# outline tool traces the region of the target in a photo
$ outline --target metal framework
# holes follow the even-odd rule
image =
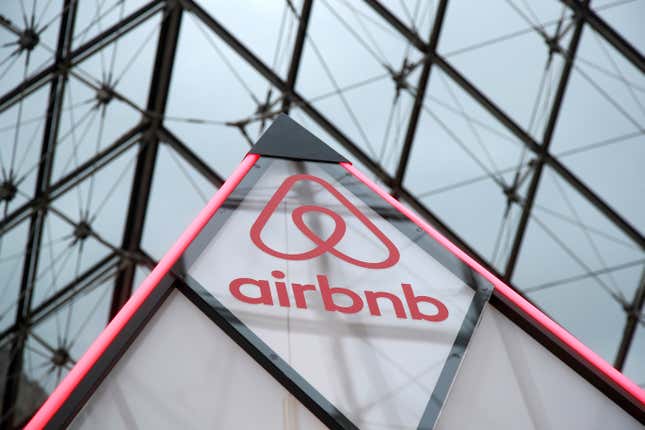
[[[279,113],[297,109],[391,190],[392,195],[409,205],[485,266],[512,285],[543,176],[546,166],[594,208],[643,255],[645,234],[553,154],[551,145],[574,68],[581,37],[585,31],[593,31],[642,74],[645,70],[644,56],[591,8],[588,1],[563,0],[563,11],[555,36],[548,36],[543,27],[532,26],[548,47],[549,58],[560,57],[562,65],[541,140],[505,112],[496,102],[439,52],[441,33],[451,1],[439,0],[428,37],[392,11],[386,2],[365,0],[363,14],[409,43],[421,59],[416,62],[406,57],[400,70],[386,69],[398,94],[403,91],[411,96],[411,107],[393,172],[300,90],[298,84],[306,52],[317,49],[308,34],[318,7],[329,6],[326,0],[304,0],[299,8],[290,0],[286,0],[284,15],[296,22],[286,75],[267,63],[198,0],[152,0],[126,13],[123,0],[114,2],[113,10],[120,11],[118,19],[85,41],[89,26],[77,19],[82,1],[64,0],[48,26],[58,25],[57,43],[50,61],[28,74],[30,53],[39,47],[44,29],[36,24],[36,6],[21,24],[0,15],[0,25],[15,48],[6,61],[10,67],[15,59],[26,58],[25,73],[17,84],[8,87],[0,76],[0,115],[18,109],[13,152],[20,144],[21,114],[24,102],[43,88],[49,89],[33,189],[26,191],[12,160],[10,169],[3,168],[0,198],[4,212],[0,222],[0,241],[26,224],[27,230],[21,261],[21,277],[11,302],[11,323],[0,328],[0,347],[8,352],[9,361],[3,381],[1,422],[4,427],[20,426],[33,411],[17,413],[31,336],[44,347],[45,365],[59,378],[73,362],[70,341],[39,336],[33,329],[51,316],[73,305],[78,298],[100,287],[109,291],[109,315],[114,316],[133,291],[137,269],[155,264],[141,244],[156,173],[160,150],[169,150],[180,166],[184,166],[213,187],[219,187],[224,179],[211,162],[171,130],[166,110],[172,89],[173,68],[180,49],[179,40],[188,19],[261,77],[270,88],[265,101],[254,99],[256,111],[239,121],[222,121],[220,125],[238,130],[244,141],[252,141],[247,131],[255,123],[262,125]],[[432,73],[437,68],[521,144],[532,159],[522,165],[528,170],[521,176],[519,167],[512,183],[499,184],[508,206],[517,209],[521,215],[511,239],[510,252],[502,267],[479,252],[414,191],[407,186],[406,179],[419,128]],[[58,147],[68,134],[79,141],[84,138],[62,132],[63,112],[71,108],[71,80],[93,92],[91,112],[104,119],[109,105],[118,102],[129,108],[138,122],[79,161],[74,151],[75,165],[57,177],[53,173]],[[91,80],[81,65],[111,49],[113,64],[119,41],[158,18],[159,22],[150,78],[137,77],[150,88],[145,107],[118,91],[112,71],[101,79]],[[116,242],[94,227],[98,216],[82,210],[76,219],[57,207],[59,201],[89,183],[89,201],[96,176],[136,150],[136,158],[124,171],[131,174],[126,213],[105,215],[124,218],[122,240]],[[34,302],[34,294],[43,277],[42,260],[52,241],[45,235],[52,218],[70,228],[69,243],[82,256],[84,244],[94,240],[105,252],[86,268],[70,270],[68,282]],[[632,298],[613,295],[625,312],[625,323],[614,365],[622,370],[643,318],[645,298],[645,270]],[[565,38],[565,17],[570,17],[572,32],[566,48],[561,46]],[[418,67],[420,71],[416,85],[411,85],[408,78]],[[583,264],[587,276],[600,283],[599,276]],[[61,273],[52,262],[53,283]],[[641,121],[637,135],[645,134],[645,122]],[[93,21],[99,22],[103,11],[97,10]],[[184,119],[188,123],[208,122],[202,119]],[[530,177],[525,194],[522,190],[523,180]],[[74,38],[85,27],[83,38]],[[103,121],[98,133],[99,141],[103,132]]]

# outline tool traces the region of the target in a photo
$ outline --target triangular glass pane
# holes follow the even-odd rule
[[[164,125],[222,177],[228,176],[270,122],[271,116],[262,116],[278,109],[281,102],[279,93],[259,74],[197,17],[190,13],[185,13],[182,21]],[[259,104],[269,103],[268,112],[259,112]],[[195,62],[194,52],[200,52],[200,62]]]
[[[522,127],[532,133],[539,139],[551,105],[550,100],[555,92],[562,65],[562,54],[550,53],[545,38],[556,37],[556,42],[566,52],[573,29],[570,25],[572,15],[564,10],[565,6],[550,2],[511,2],[494,1],[474,4],[457,2],[449,4],[438,48],[448,61],[503,111]],[[482,19],[483,16],[495,16],[495,19]]]
[[[201,176],[189,165],[170,147],[163,145],[158,149],[156,170],[164,173],[154,175],[142,241],[142,248],[155,259],[160,259],[166,251],[212,196],[216,188]],[[171,214],[171,218],[157,216],[163,214]],[[175,197],[168,200],[169,193]]]

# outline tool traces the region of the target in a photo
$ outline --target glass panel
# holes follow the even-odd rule
[[[645,157],[645,76],[589,26],[584,30],[555,132],[551,152],[584,183],[639,231],[645,231],[645,206],[637,196],[645,195],[645,182],[643,178],[643,161]]]
[[[284,1],[227,1],[213,1],[201,2],[201,6],[214,18],[237,38],[266,64],[274,69],[282,78],[286,79],[292,56],[293,46],[296,36],[299,23],[299,16],[302,11],[302,0]]]
[[[513,280],[516,286],[557,321],[609,362],[614,361],[626,315],[625,308],[631,300],[638,285],[645,258],[644,252],[563,180],[552,169],[545,167],[524,239]]]
[[[1,12],[3,24],[0,28],[0,82],[3,93],[15,87],[25,80],[39,73],[49,66],[54,59],[61,22],[60,18],[65,8],[62,0],[55,0],[46,2],[15,2],[17,1],[3,2]]]
[[[641,17],[645,16],[645,3],[637,1],[621,2],[617,2],[609,0],[603,0],[601,1],[595,1],[590,5],[600,17],[604,20],[639,51],[642,53],[645,49],[645,30],[643,27]]]
[[[94,172],[60,196],[52,203],[44,221],[43,240],[40,248],[38,268],[32,305],[38,305],[69,285],[74,284],[79,276],[121,245],[125,219],[132,181],[132,169],[135,164],[137,153],[136,148],[130,148],[102,169]],[[102,216],[110,213],[114,216]]]
[[[0,330],[5,330],[15,322],[15,318],[17,303],[20,298],[19,292],[29,229],[29,222],[23,222],[4,233],[0,238]]]
[[[49,89],[44,86],[0,113],[0,139],[3,143],[0,147],[0,207],[3,217],[25,204],[32,198],[36,184],[38,167],[41,163],[40,158],[43,133],[47,117],[46,113]]]
[[[146,0],[104,0],[99,2],[85,1],[78,1],[76,23],[73,42],[74,47],[80,46],[134,12],[147,3]]]
[[[164,173],[154,176],[142,241],[143,249],[158,261],[164,255],[216,191],[214,186],[189,167],[185,161],[170,147],[164,145],[159,148],[157,156],[157,169]],[[159,214],[172,214],[172,223],[165,217],[160,217]]]
[[[401,36],[387,27],[386,23],[367,4],[360,2],[335,2],[323,0],[314,5],[303,55],[296,89],[317,109],[374,161],[393,175],[396,169],[396,156],[402,147],[414,98],[403,96],[412,93],[418,84],[423,61],[422,54]],[[432,20],[432,4],[422,4],[417,12],[417,21],[425,26]]]
[[[495,0],[475,3],[464,1],[450,2],[448,8],[438,47],[440,53],[481,91],[522,127],[540,139],[548,114],[563,63],[561,55],[550,51],[546,38],[553,38],[565,51],[573,30],[570,25],[572,19],[565,6],[556,2],[523,2]]]
[[[438,68],[434,68],[431,75],[407,169],[404,182],[405,187],[431,211],[481,255],[503,270],[504,257],[508,250],[507,242],[512,239],[521,212],[513,200],[522,196],[532,175],[529,163],[532,155],[522,143],[511,135],[485,110]]]
[[[55,389],[102,330],[108,321],[115,270],[101,276],[93,278],[77,287],[77,294],[65,294],[57,302],[58,306],[35,312],[34,319],[38,323],[29,329],[23,357],[23,372],[20,378],[18,397],[28,400],[21,407],[17,423],[21,422],[32,415],[40,405]]]
[[[174,64],[165,125],[201,159],[223,177],[228,176],[271,121],[270,113],[280,106],[280,94],[259,74],[221,40],[198,18],[186,11],[182,19],[176,57]],[[259,104],[268,103],[265,111],[261,110]]]
[[[640,318],[640,322],[637,327],[634,335],[634,339],[628,354],[625,365],[624,372],[630,378],[641,387],[645,389],[645,362],[643,358],[645,355],[645,311],[641,311]]]
[[[413,0],[403,0],[396,2],[391,2],[383,3],[398,19],[406,24],[410,28],[416,30],[417,34],[427,37],[430,33],[433,23],[437,5],[438,2],[430,1],[425,2]]]

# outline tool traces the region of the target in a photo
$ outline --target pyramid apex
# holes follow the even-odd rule
[[[281,113],[268,128],[249,152],[257,155],[298,160],[336,163],[349,161],[342,156],[302,126],[285,114]]]

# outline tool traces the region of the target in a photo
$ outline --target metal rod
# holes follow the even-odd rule
[[[15,103],[31,94],[44,85],[48,83],[52,76],[60,72],[64,72],[70,67],[79,63],[112,42],[126,34],[137,26],[151,17],[163,7],[163,0],[153,0],[126,17],[122,20],[102,32],[87,42],[72,51],[69,55],[67,64],[63,64],[55,61],[52,65],[48,66],[37,74],[28,78],[4,94],[0,98],[0,114],[10,107]]]
[[[543,137],[542,150],[536,161],[533,174],[526,197],[522,205],[522,213],[514,237],[513,242],[505,270],[505,279],[512,279],[519,255],[534,202],[536,197],[539,184],[544,167],[545,161],[545,154],[549,153],[549,150],[569,80],[577,49],[581,38],[584,25],[584,21],[578,17],[575,27],[574,33],[565,57],[565,61],[560,78],[558,86]]]
[[[8,19],[1,15],[0,16],[0,26],[4,28],[15,35],[19,37],[22,35],[22,31],[17,27]]]
[[[289,113],[291,102],[291,94],[295,88],[298,73],[304,48],[304,44],[306,37],[312,8],[313,4],[313,0],[305,0],[302,6],[302,10],[299,17],[299,23],[295,41],[286,83],[287,88],[284,94],[282,109],[285,113]]]
[[[183,10],[178,2],[167,3],[160,32],[152,79],[150,86],[147,111],[153,113],[150,123],[150,129],[142,141],[141,149],[138,156],[133,178],[128,211],[123,236],[122,248],[127,254],[139,250],[143,233],[156,162],[159,143],[158,131],[166,108],[169,90]],[[135,273],[136,265],[125,259],[115,281],[110,310],[110,317],[112,319],[131,295]]]
[[[184,143],[175,135],[163,126],[160,126],[157,131],[160,140],[167,143],[187,162],[196,170],[207,179],[210,183],[219,188],[224,182],[224,178],[216,172],[200,158]]]
[[[393,188],[395,193],[403,182],[419,119],[423,105],[427,85],[429,81],[431,68],[436,51],[437,46],[447,7],[448,0],[441,0],[438,5],[435,15],[434,24],[430,34],[429,43],[425,52],[426,56],[424,64],[419,81],[413,107],[411,113],[407,130],[395,176]]]
[[[626,321],[618,351],[614,363],[614,367],[621,371],[623,370],[629,351],[633,343],[634,338],[638,325],[641,320],[641,316],[645,305],[645,269],[643,269],[638,289],[635,293],[634,298],[629,307],[625,309],[627,313]]]
[[[305,113],[370,171],[374,175],[387,186],[391,187],[394,179],[377,163],[360,149],[354,142],[300,95],[295,90],[293,94],[293,103],[298,105]],[[191,0],[180,0],[187,10],[194,14],[208,27],[218,35],[236,52],[271,83],[281,90],[286,88],[286,83],[279,77],[225,28],[198,5]],[[481,256],[470,247],[438,217],[417,199],[404,187],[400,187],[398,191],[399,196],[439,229],[443,233],[481,264],[493,273],[501,277],[499,273]]]
[[[123,153],[135,144],[143,131],[147,129],[148,125],[140,123],[125,133],[111,144],[65,175],[50,186],[46,193],[36,197],[13,211],[0,221],[0,234],[4,234],[17,225],[27,217],[44,207],[50,202],[56,199],[113,160]]]
[[[435,64],[476,101],[533,152],[540,156],[543,152],[543,148],[524,130],[516,123],[502,110],[445,60],[442,56],[435,54],[433,60]],[[570,185],[586,197],[595,207],[609,218],[613,223],[636,243],[641,249],[645,249],[645,237],[636,228],[613,209],[567,168],[549,154],[544,154],[545,163],[551,167]],[[425,52],[425,43],[394,15],[376,0],[365,0],[378,13],[414,45],[419,49]]]
[[[61,288],[55,293],[37,306],[33,308],[30,316],[31,320],[21,328],[27,328],[33,326],[50,315],[71,297],[73,297],[79,292],[83,291],[84,285],[101,276],[107,270],[115,267],[115,263],[117,262],[115,253],[110,253],[98,261],[82,273],[76,278]],[[4,342],[8,336],[16,332],[20,328],[15,324],[0,332],[0,345]]]
[[[631,44],[610,26],[599,16],[595,12],[590,9],[587,3],[576,0],[560,0],[575,12],[576,15],[580,16],[599,34],[637,68],[639,69],[641,73],[645,73],[645,59],[638,49]]]
[[[15,321],[14,326],[21,327],[27,325],[30,320],[33,292],[37,277],[41,243],[47,213],[45,209],[32,211],[24,256],[22,277],[17,300]],[[50,185],[54,159],[53,154],[55,150],[64,99],[63,95],[65,90],[66,76],[57,75],[51,82],[46,121],[41,149],[41,162],[38,169],[34,195],[36,199],[45,196]],[[5,380],[2,403],[1,424],[10,427],[14,425],[17,398],[23,371],[24,350],[27,339],[27,334],[25,330],[19,330],[11,344]],[[56,51],[56,63],[68,62],[71,47],[77,6],[76,0],[65,0],[62,5],[59,34]]]

